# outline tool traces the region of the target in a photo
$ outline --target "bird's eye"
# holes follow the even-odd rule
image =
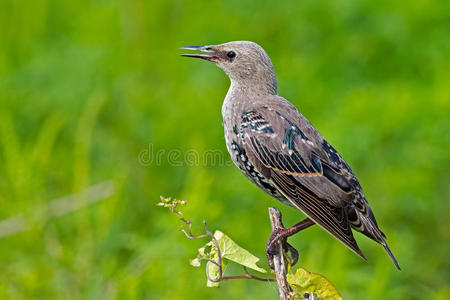
[[[226,52],[228,53],[226,54],[229,59],[230,57],[231,61],[236,55],[237,54],[233,51],[228,51],[230,52]]]

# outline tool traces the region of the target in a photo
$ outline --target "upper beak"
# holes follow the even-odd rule
[[[213,46],[186,46],[178,48],[180,49],[193,50],[197,50],[203,52],[207,52],[207,54],[199,54],[201,53],[195,54],[181,54],[181,56],[190,57],[199,58],[207,60],[210,60],[217,57],[212,47]]]

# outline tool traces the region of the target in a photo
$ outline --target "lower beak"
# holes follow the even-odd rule
[[[186,47],[181,47],[178,49],[193,50],[204,52],[208,52],[205,54],[199,54],[201,53],[195,54],[181,54],[181,56],[190,57],[199,58],[207,60],[210,60],[216,57],[212,48],[212,46],[184,46]]]

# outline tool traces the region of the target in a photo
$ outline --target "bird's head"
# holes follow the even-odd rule
[[[194,50],[205,52],[200,54],[181,54],[182,56],[189,57],[199,58],[213,62],[225,72],[231,80],[232,84],[248,88],[254,88],[274,94],[277,94],[277,84],[273,66],[269,57],[262,47],[253,42],[245,41],[235,41],[222,44],[203,46],[192,46],[182,47],[179,49]]]

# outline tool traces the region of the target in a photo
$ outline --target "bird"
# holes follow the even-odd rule
[[[256,43],[248,41],[233,41],[221,44],[201,46],[186,46],[179,49],[199,51],[196,53],[180,54],[185,57],[198,58],[214,63],[228,75],[231,83],[222,106],[222,116],[226,146],[233,162],[248,179],[266,193],[280,201],[303,212],[307,218],[289,228],[279,228],[273,232],[267,244],[267,255],[269,259],[269,265],[273,268],[271,261],[278,241],[286,241],[288,237],[315,224],[322,228],[363,259],[367,260],[354,238],[352,230],[356,230],[383,246],[396,268],[401,271],[399,264],[387,244],[385,235],[380,229],[357,177],[343,158],[301,113],[294,105],[278,94],[277,81],[273,65],[266,51]]]

